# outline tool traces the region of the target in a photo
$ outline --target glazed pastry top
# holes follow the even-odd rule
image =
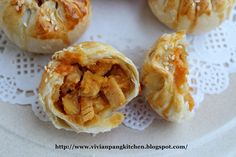
[[[159,19],[161,21],[169,27],[179,31],[185,30],[189,33],[199,33],[208,31],[216,27],[224,21],[229,15],[233,7],[235,0],[149,0],[149,4],[153,12]]]

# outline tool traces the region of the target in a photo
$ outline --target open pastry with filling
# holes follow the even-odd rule
[[[39,98],[42,103],[44,109],[55,126],[60,129],[62,128],[78,132],[96,133],[108,131],[120,125],[124,119],[124,115],[117,110],[123,107],[132,99],[137,96],[139,89],[139,76],[136,68],[132,61],[110,46],[105,44],[94,42],[84,42],[55,53],[45,69],[39,88]]]
[[[141,77],[142,84],[144,88],[144,93],[146,98],[148,102],[154,110],[161,116],[165,119],[171,121],[180,121],[189,117],[192,115],[194,106],[195,106],[193,98],[191,94],[191,89],[187,82],[187,77],[189,70],[187,59],[188,54],[185,46],[184,39],[185,34],[182,32],[171,34],[166,34],[160,37],[160,38],[154,45],[150,50],[147,55],[143,65]]]

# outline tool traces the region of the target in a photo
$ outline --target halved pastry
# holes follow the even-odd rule
[[[185,31],[188,33],[197,34],[209,31],[219,26],[222,22],[228,18],[231,11],[234,5],[235,0],[148,0],[149,5],[152,11],[159,20],[166,25],[171,28],[178,31]]]
[[[144,62],[142,70],[141,78],[142,84],[144,88],[144,93],[148,102],[155,111],[161,116],[165,119],[171,121],[180,121],[184,119],[189,117],[193,112],[194,105],[194,101],[191,93],[191,89],[187,82],[187,76],[189,72],[188,68],[187,57],[188,54],[186,50],[184,40],[185,34],[182,32],[171,34],[166,34],[161,37],[154,45],[150,50]]]
[[[78,132],[95,133],[108,131],[120,125],[124,119],[124,115],[117,110],[123,107],[132,99],[138,95],[139,89],[139,79],[138,72],[132,61],[110,46],[105,44],[94,42],[84,42],[55,53],[45,69],[39,88],[39,98],[42,103],[44,109],[55,126],[56,128],[61,129],[62,128]]]
[[[74,43],[82,34],[86,30],[90,20],[91,12],[91,5],[90,0],[0,0],[0,26],[8,38],[15,44],[22,49],[30,52],[39,53],[52,53],[68,46]]]

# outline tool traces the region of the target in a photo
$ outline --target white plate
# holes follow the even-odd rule
[[[166,122],[162,120],[155,121],[149,128],[141,132],[132,130],[122,126],[108,133],[98,135],[94,137],[87,134],[78,134],[55,129],[50,123],[46,123],[41,121],[35,117],[29,106],[25,107],[12,105],[1,103],[0,126],[0,139],[2,144],[0,148],[1,156],[57,156],[59,155],[78,156],[155,156],[159,155],[166,156],[200,156],[217,156],[236,155],[236,98],[234,93],[236,92],[236,75],[232,75],[231,79],[230,86],[225,92],[219,95],[210,96],[206,96],[204,101],[194,118],[181,124],[174,124]],[[93,0],[93,17],[91,25],[89,29],[80,41],[91,40],[106,42],[112,45],[124,53],[138,64],[142,62],[145,50],[167,29],[163,25],[159,23],[149,10],[146,1],[138,0]],[[159,145],[184,145],[188,144],[188,150],[128,150],[73,150],[67,151],[55,149],[55,144],[59,144],[92,145],[96,144],[109,145],[118,145],[129,144],[144,145],[148,144]]]

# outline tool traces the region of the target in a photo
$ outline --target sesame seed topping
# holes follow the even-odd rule
[[[172,55],[171,58],[171,60],[175,60],[175,55]]]
[[[164,46],[165,51],[166,50],[168,49],[168,45],[166,43]]]
[[[19,11],[20,9],[20,7],[18,6],[16,6],[16,11]]]
[[[46,21],[50,22],[51,21],[49,17],[45,16],[44,19],[45,17]]]
[[[56,32],[58,30],[58,26],[56,26],[54,28]]]
[[[169,65],[169,62],[163,62],[163,65],[167,65],[165,66]]]
[[[200,6],[197,6],[197,10],[200,10]]]
[[[27,23],[25,22],[22,24],[26,27],[27,27]]]
[[[181,48],[182,50],[183,46],[182,45],[178,45],[177,48]]]

